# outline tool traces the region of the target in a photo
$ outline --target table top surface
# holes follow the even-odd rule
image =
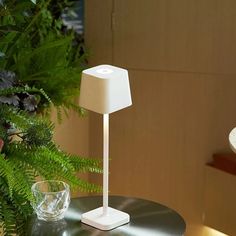
[[[38,236],[111,236],[109,235],[116,236],[163,236],[172,235],[176,236],[184,234],[186,227],[185,221],[183,219],[178,213],[171,209],[158,203],[142,199],[119,196],[109,196],[109,206],[125,212],[130,215],[130,221],[129,223],[109,231],[102,231],[81,223],[81,214],[96,208],[102,206],[102,196],[90,196],[88,197],[83,197],[71,199],[70,205],[64,219],[56,222],[46,222],[39,220],[34,215],[29,221],[27,229],[28,230],[27,235]]]

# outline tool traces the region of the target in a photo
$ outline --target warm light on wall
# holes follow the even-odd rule
[[[204,230],[204,235],[209,236],[228,236],[226,234],[222,233],[221,232],[216,230],[209,227],[206,227],[205,225]]]

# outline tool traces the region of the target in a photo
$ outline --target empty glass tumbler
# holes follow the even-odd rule
[[[41,220],[48,221],[56,221],[64,218],[65,213],[68,208],[70,201],[70,192],[69,185],[67,184],[62,181],[52,180],[46,180],[48,181],[44,181],[36,182],[36,183],[32,185],[32,192],[34,197],[34,201],[31,203],[33,208],[37,215],[37,218]]]

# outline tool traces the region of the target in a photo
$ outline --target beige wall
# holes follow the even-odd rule
[[[58,122],[56,111],[54,110],[52,113],[52,120],[53,120],[55,124],[54,137],[54,141],[60,146],[61,150],[65,151],[71,154],[75,154],[84,157],[88,157],[89,155],[89,118],[87,117],[83,117],[85,118],[80,117],[74,112],[73,111],[69,112],[68,117],[64,115],[61,123]],[[71,197],[76,197],[84,195],[86,195],[86,193],[78,192],[73,192]],[[85,179],[83,180],[88,180],[88,174],[86,173],[82,173],[84,174],[79,174],[79,177]]]
[[[56,143],[60,146],[62,150],[66,151],[72,154],[75,154],[86,157],[89,155],[89,118],[87,117],[80,117],[77,113],[73,112],[74,111],[69,112],[68,117],[63,114],[62,115],[62,123],[58,122],[58,119],[56,110],[55,109],[52,113],[52,120],[54,121],[55,125],[54,139]]]
[[[210,160],[213,153],[221,151],[229,151],[227,138],[229,131],[236,125],[236,65],[236,13],[236,0],[148,0],[144,1],[124,0],[87,0],[86,5],[86,42],[91,51],[90,65],[109,63],[129,69],[133,103],[133,107],[112,114],[110,118],[111,127],[110,140],[110,186],[111,194],[119,194],[147,198],[164,204],[178,211],[185,219],[187,223],[187,235],[194,236],[217,235],[216,232],[209,231],[201,225],[204,208],[205,163]],[[89,149],[92,156],[102,156],[102,117],[92,113],[90,117]],[[90,178],[99,181],[97,175]]]

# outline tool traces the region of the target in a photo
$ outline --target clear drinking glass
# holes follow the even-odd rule
[[[34,202],[31,203],[33,208],[36,213],[39,220],[50,221],[56,221],[64,218],[65,213],[68,208],[70,201],[70,192],[69,185],[63,182],[64,181],[50,180],[46,180],[48,181],[44,181],[36,182],[36,183],[32,185],[32,192],[34,196]]]

